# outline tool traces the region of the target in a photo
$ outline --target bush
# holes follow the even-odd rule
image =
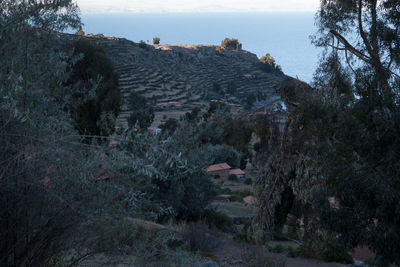
[[[81,27],[74,33],[76,35],[85,36],[85,32],[83,31]]]
[[[191,251],[196,251],[211,252],[217,248],[220,244],[219,240],[210,234],[207,230],[207,226],[197,223],[186,224],[182,233],[182,238],[186,243],[187,249]]]
[[[167,121],[159,126],[162,130],[162,131],[166,131],[170,135],[174,133],[177,128],[179,124],[179,122],[174,118],[169,118]]]
[[[209,224],[216,227],[217,228],[222,231],[227,232],[231,231],[233,226],[233,222],[231,218],[229,216],[222,212],[214,209],[207,209],[204,214],[204,220]]]
[[[221,47],[222,47],[226,49],[234,49],[238,50],[238,51],[242,49],[242,45],[243,44],[239,43],[238,39],[232,38],[225,38],[221,43]]]
[[[215,180],[216,179],[220,179],[221,178],[219,174],[217,174],[213,176]]]
[[[222,87],[217,83],[215,82],[213,83],[213,87],[212,89],[215,93],[223,95],[224,91],[223,93]]]
[[[153,44],[160,44],[160,38],[158,37],[154,37],[153,40]]]
[[[72,46],[75,56],[83,55],[83,58],[74,64],[70,63],[71,73],[69,79],[66,84],[72,86],[79,83],[83,91],[73,95],[73,102],[70,106],[70,111],[75,122],[76,128],[81,134],[92,135],[107,135],[112,134],[115,128],[113,122],[105,129],[105,124],[101,122],[102,114],[104,119],[104,113],[112,113],[114,117],[117,117],[120,111],[122,101],[117,74],[114,69],[114,65],[108,57],[103,49],[91,41],[83,40],[77,40]],[[95,95],[92,99],[87,99],[94,85],[96,88]],[[103,78],[97,85],[94,81],[98,80],[99,76]],[[74,103],[81,103],[79,105]]]
[[[230,188],[221,188],[219,192],[221,194],[231,194],[232,192]]]
[[[242,191],[236,191],[232,192],[232,195],[235,195],[240,197],[243,198],[247,196],[253,196],[254,194],[253,192],[246,190]]]
[[[254,93],[249,93],[251,94],[248,94],[245,101],[246,101],[245,103],[245,107],[246,109],[250,109],[253,105],[254,103],[257,99]]]
[[[152,123],[154,119],[154,112],[152,107],[148,104],[147,105],[147,101],[146,97],[140,95],[134,91],[132,91],[129,96],[128,101],[128,103],[132,111],[132,112],[128,118],[127,117],[129,127],[131,128],[133,127],[137,127],[143,130],[143,129],[147,129]]]
[[[276,64],[275,60],[268,52],[266,55],[260,58],[261,68],[263,70],[268,73],[273,72],[282,72],[280,65]]]
[[[238,180],[237,175],[233,174],[232,174],[228,176],[228,180],[231,181],[238,182]]]
[[[244,183],[248,185],[251,185],[253,181],[252,180],[251,178],[246,178]]]
[[[147,49],[148,47],[145,41],[141,40],[139,42],[139,47],[143,49]]]
[[[322,251],[322,256],[325,261],[332,262],[337,262],[346,264],[350,264],[354,262],[351,256],[345,248],[337,243],[333,242],[325,244],[324,248]]]
[[[240,196],[236,195],[232,195],[228,197],[229,201],[232,202],[243,202],[243,198]]]

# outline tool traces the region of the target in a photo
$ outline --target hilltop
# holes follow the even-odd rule
[[[237,110],[241,110],[250,94],[255,100],[254,107],[269,107],[275,102],[280,100],[280,86],[287,76],[281,73],[268,73],[263,71],[260,66],[260,62],[257,56],[249,51],[229,49],[223,49],[215,45],[153,45],[136,43],[123,38],[105,37],[101,35],[93,36],[84,36],[61,34],[62,38],[71,41],[82,38],[91,40],[103,48],[113,62],[118,73],[121,91],[125,99],[129,96],[130,92],[134,91],[146,97],[156,110],[156,124],[167,117],[178,117],[194,107],[206,107],[210,101],[216,100],[231,104]],[[130,108],[126,100],[118,120],[118,125],[126,127],[126,119],[130,113]]]

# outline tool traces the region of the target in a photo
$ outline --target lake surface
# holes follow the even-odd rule
[[[243,49],[250,51],[260,57],[267,53],[271,54],[282,68],[285,74],[298,78],[307,82],[311,80],[316,67],[320,50],[316,48],[311,44],[309,36],[316,32],[313,13],[193,13],[139,14],[133,13],[131,14],[82,14],[82,20],[84,24],[83,30],[87,33],[102,33],[107,36],[122,37],[137,42],[141,40],[152,42],[153,37],[161,37],[161,44],[212,44],[219,45],[224,38],[238,38],[243,45]]]

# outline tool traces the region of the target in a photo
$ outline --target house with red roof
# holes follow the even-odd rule
[[[229,164],[225,163],[221,163],[217,164],[211,165],[205,170],[215,176],[217,176],[217,175],[221,178],[228,178],[229,175],[235,175],[238,177],[239,181],[244,181],[245,173],[243,170],[239,169],[232,169],[232,168]]]
[[[229,176],[229,172],[231,168],[231,167],[229,164],[225,163],[219,163],[221,164],[217,164],[211,165],[205,170],[215,176],[219,176],[221,178],[226,178]]]

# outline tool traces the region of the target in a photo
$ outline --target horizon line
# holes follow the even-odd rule
[[[100,11],[82,11],[79,13],[84,14],[104,14],[102,15],[111,14],[147,14],[151,15],[151,14],[155,15],[170,14],[234,14],[239,13],[237,14],[244,13],[315,13],[319,10],[303,10],[299,11],[295,10],[274,10],[252,11],[232,11],[234,10],[228,11],[163,11],[157,12],[151,11],[153,12],[141,11],[115,11],[111,10],[107,11],[104,10]]]

